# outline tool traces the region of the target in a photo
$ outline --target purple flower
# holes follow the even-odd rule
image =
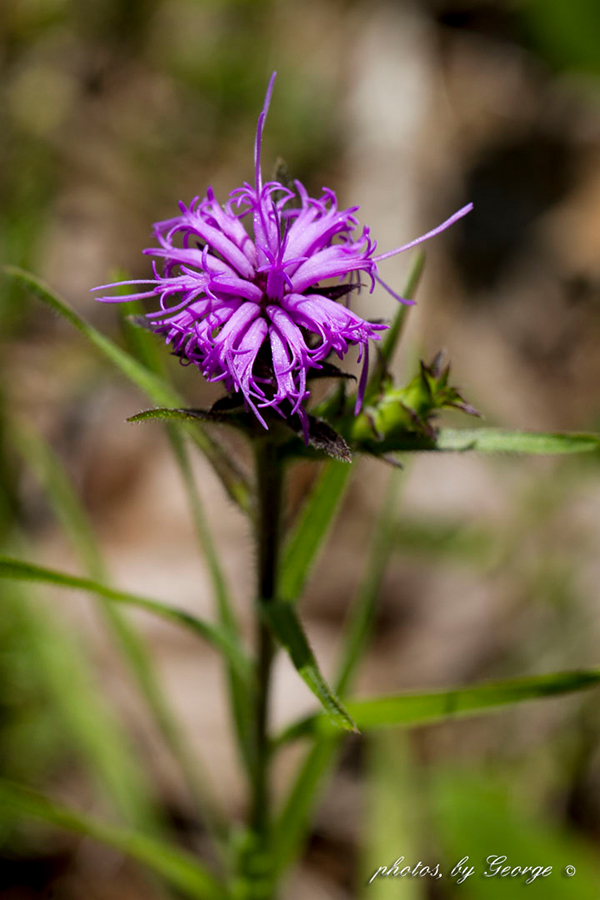
[[[333,352],[343,359],[351,345],[358,345],[363,364],[355,412],[360,410],[368,372],[368,342],[389,326],[364,320],[338,300],[359,285],[361,272],[369,278],[371,292],[377,281],[399,302],[404,302],[378,276],[378,263],[441,232],[472,209],[468,204],[437,228],[401,247],[379,255],[367,227],[358,232],[357,207],[339,210],[334,192],[325,188],[321,197],[312,199],[298,180],[294,191],[274,180],[263,185],[260,160],[262,135],[276,74],[272,74],[263,109],[259,116],[255,144],[255,181],[232,191],[224,207],[219,204],[210,187],[204,198],[196,197],[187,208],[182,202],[179,215],[154,225],[158,246],[143,251],[163,261],[162,273],[153,261],[154,278],[102,286],[96,290],[132,284],[147,285],[140,293],[97,298],[105,303],[159,297],[160,310],[146,314],[148,323],[184,361],[196,365],[209,382],[222,381],[227,391],[239,393],[263,427],[268,427],[261,411],[271,408],[284,417],[297,414],[307,437],[308,419],[304,404],[309,395],[307,378]],[[330,279],[339,279],[343,284],[323,286]]]

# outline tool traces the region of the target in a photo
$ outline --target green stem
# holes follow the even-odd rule
[[[275,644],[265,617],[265,608],[277,601],[279,588],[278,582],[281,534],[283,471],[278,448],[268,436],[255,444],[256,471],[256,503],[255,508],[257,563],[257,578],[255,604],[257,634],[254,688],[251,712],[251,735],[252,739],[250,767],[251,804],[247,840],[240,848],[238,871],[241,877],[239,897],[245,900],[272,900],[274,888],[273,862],[271,858],[272,837],[271,832],[272,818],[269,775],[272,742],[269,732],[269,706],[272,666],[275,653]]]
[[[255,727],[255,763],[251,817],[252,827],[261,844],[265,844],[270,822],[270,802],[268,778],[269,750],[268,720],[271,673],[275,647],[270,631],[262,618],[261,605],[276,601],[280,550],[280,533],[282,498],[282,467],[276,446],[268,439],[257,445],[256,458],[257,486],[257,548],[258,554],[257,579],[257,641]]]
[[[273,640],[268,629],[263,623],[258,623],[257,686],[255,729],[255,775],[254,779],[251,820],[252,828],[259,837],[264,838],[269,826],[269,812],[268,757],[269,753],[268,730],[268,712],[271,670],[274,651]]]

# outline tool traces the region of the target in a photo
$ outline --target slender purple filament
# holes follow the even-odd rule
[[[318,369],[332,352],[342,360],[352,345],[358,346],[363,365],[354,413],[360,412],[367,381],[369,340],[378,340],[388,326],[365,321],[344,304],[328,295],[336,293],[322,283],[333,278],[338,284],[363,272],[370,280],[371,293],[377,281],[400,303],[411,303],[394,292],[379,276],[377,264],[440,233],[473,209],[469,203],[440,225],[402,247],[377,255],[367,226],[358,231],[357,206],[339,210],[335,193],[324,187],[322,197],[311,198],[302,183],[295,182],[295,191],[274,180],[263,185],[261,166],[262,137],[276,75],[272,74],[257,125],[254,153],[255,182],[233,190],[222,207],[209,187],[204,198],[196,197],[188,207],[181,203],[179,215],[153,225],[158,245],[143,252],[163,260],[162,273],[153,263],[154,277],[100,286],[97,290],[139,284],[148,288],[137,293],[98,297],[102,302],[121,302],[158,296],[160,310],[147,314],[150,325],[184,361],[195,364],[209,382],[222,381],[228,392],[239,392],[262,426],[268,427],[264,413],[269,408],[283,416],[298,415],[307,441],[309,419],[304,405],[310,394],[307,383],[311,370]],[[171,307],[167,302],[173,294],[178,301]]]

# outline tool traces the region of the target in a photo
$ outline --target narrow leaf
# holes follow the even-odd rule
[[[40,279],[14,266],[4,266],[3,272],[33,294],[77,329],[103,355],[133,383],[160,406],[173,407],[183,407],[184,403],[179,394],[161,378],[148,369],[85,321]],[[223,482],[231,498],[247,512],[250,508],[250,488],[246,479],[221,445],[203,431],[195,428],[190,431],[191,436],[206,456]]]
[[[351,463],[351,455],[349,447],[343,437],[338,433],[326,422],[313,416],[309,416],[308,437],[309,444],[317,450],[325,453],[330,457],[346,463]]]
[[[11,278],[29,291],[57,314],[68,321],[75,328],[122,372],[126,377],[158,402],[167,405],[177,405],[177,395],[160,379],[83,319],[44,282],[32,274],[13,266],[4,266],[4,272]]]
[[[0,556],[0,577],[33,582],[40,582],[66,588],[80,590],[97,594],[110,601],[144,609],[172,622],[182,625],[207,641],[224,654],[231,663],[246,677],[249,673],[249,663],[236,645],[232,643],[229,633],[214,625],[205,622],[185,611],[145,597],[113,589],[93,580],[76,576],[15,559]]]
[[[501,536],[496,529],[480,525],[473,525],[458,521],[433,521],[424,517],[404,517],[396,523],[394,529],[394,542],[396,547],[402,554],[412,556],[418,555],[428,559],[449,559],[455,561],[464,561],[477,568],[486,568],[501,552]]]
[[[422,451],[502,453],[532,455],[558,455],[599,451],[600,447],[600,436],[594,434],[578,433],[557,433],[514,431],[492,428],[459,429],[441,428],[436,436],[429,437],[406,431],[369,444],[367,451],[377,455],[396,452]]]
[[[90,522],[80,501],[74,486],[57,456],[39,432],[26,422],[18,422],[11,425],[8,430],[11,441],[45,491],[57,518],[90,577],[100,581],[106,581],[107,574]]]
[[[581,691],[600,684],[600,668],[587,670],[559,673],[515,679],[452,690],[418,693],[408,693],[348,702],[347,708],[361,730],[400,726],[408,727],[441,721],[451,718],[486,713],[502,707],[522,702]],[[318,715],[300,721],[290,726],[281,736],[278,743],[303,736],[332,733],[332,728],[326,716]]]
[[[227,421],[227,417],[223,414],[221,414],[207,410],[178,408],[157,408],[146,410],[128,417],[127,422],[135,423],[154,419],[165,420],[194,421],[200,421],[218,423],[222,423]]]
[[[157,873],[176,889],[182,891],[186,896],[200,900],[223,900],[225,892],[207,868],[195,858],[177,848],[137,832],[119,828],[63,807],[28,789],[4,780],[0,780],[0,803],[4,813],[11,812],[16,816],[38,820],[96,840],[113,848]]]
[[[212,582],[220,625],[231,634],[232,641],[241,647],[241,635],[222,566],[211,533],[183,434],[176,421],[165,421],[165,428],[184,486],[197,536],[207,563]],[[229,663],[226,668],[229,694],[238,744],[244,762],[249,769],[251,765],[251,734],[249,692],[249,683]],[[131,327],[126,313],[122,311],[122,325],[135,354],[149,368],[160,375],[164,373],[164,356],[158,352],[154,334],[139,328]],[[224,410],[229,411],[232,399],[229,394],[220,399]],[[141,305],[127,302],[126,307],[141,312]],[[218,401],[209,414],[219,412]],[[238,407],[243,406],[240,400]]]
[[[380,348],[381,357],[386,366],[390,363],[399,342],[410,305],[400,304],[390,327],[385,333]],[[421,249],[415,258],[403,292],[404,299],[409,300],[414,299],[425,265],[425,252]]]
[[[356,726],[321,674],[305,634],[293,608],[288,603],[261,603],[261,614],[279,643],[287,650],[294,666],[305,682],[321,703],[333,725],[348,731],[356,731]]]
[[[375,526],[369,557],[364,578],[351,611],[336,683],[337,692],[342,695],[348,690],[353,675],[369,636],[372,617],[382,576],[392,547],[394,515],[400,481],[401,473],[393,472],[380,515]],[[334,763],[341,744],[339,735],[318,734],[299,771],[279,817],[275,828],[277,868],[278,874],[282,875],[286,868],[300,853],[319,795],[318,789]]]
[[[336,379],[351,380],[356,381],[357,379],[355,375],[344,371],[334,364],[326,361],[321,361],[319,369],[310,369],[307,374],[307,380],[318,380],[331,378]]]
[[[403,333],[411,305],[399,303],[394,317],[388,330],[383,333],[381,342],[376,344],[376,361],[368,380],[363,403],[363,408],[369,405],[372,400],[378,396]],[[415,258],[403,291],[403,298],[407,300],[413,300],[419,285],[425,262],[425,252],[421,249]],[[349,409],[354,407],[354,398],[351,398]]]
[[[97,678],[84,649],[74,635],[66,631],[45,606],[36,601],[39,594],[32,586],[5,581],[2,587],[2,618],[4,625],[18,630],[24,662],[35,670],[40,702],[51,712],[56,746],[89,775],[97,796],[102,798],[108,809],[126,824],[156,835],[163,831],[165,824],[156,803],[155,792],[123,727],[104,697],[98,690]],[[36,753],[44,754],[43,747],[38,747]]]
[[[319,735],[307,754],[284,806],[277,819],[273,829],[275,872],[277,878],[283,877],[300,852],[308,830],[316,801],[319,795],[321,785],[334,764],[341,745],[340,732],[336,735]]]
[[[280,596],[283,602],[293,602],[301,595],[312,568],[323,545],[350,478],[352,467],[337,461],[331,461],[324,466],[301,512],[299,520],[285,551],[280,579]]]
[[[426,883],[430,879],[417,877],[382,877],[382,867],[390,867],[401,854],[414,865],[419,856],[421,814],[419,793],[411,758],[408,736],[392,730],[371,735],[367,743],[367,796],[361,872],[362,889],[359,894],[360,900],[425,900],[427,894]]]
[[[239,627],[223,571],[212,536],[192,468],[183,435],[171,425],[167,425],[167,431],[177,463],[181,473],[197,534],[209,568],[215,596],[218,619],[220,626],[229,636],[238,653],[244,655],[243,646]],[[226,660],[228,688],[235,728],[242,760],[250,770],[252,746],[250,714],[251,706],[249,699],[252,688],[252,682],[248,680],[246,673],[230,660]]]
[[[428,810],[428,838],[433,831],[445,876],[467,853],[476,872],[448,894],[468,900],[506,900],[509,893],[515,898],[543,900],[598,900],[600,872],[596,842],[589,839],[588,834],[561,817],[548,814],[548,806],[529,790],[531,783],[521,767],[497,760],[492,771],[472,758],[469,766],[459,767],[448,762],[431,768],[426,791],[425,804]],[[503,856],[505,861],[495,867],[485,864],[490,856]],[[568,768],[562,773],[565,779],[577,778],[581,770]],[[536,866],[538,876],[547,866],[552,868],[546,877],[535,877]],[[502,877],[502,870],[507,865],[512,871],[512,875]],[[524,868],[522,877],[512,868],[519,864]],[[483,876],[486,870],[497,874]]]
[[[221,832],[217,805],[208,787],[209,779],[201,776],[199,760],[193,758],[161,686],[154,664],[145,642],[128,620],[127,616],[113,603],[100,596],[96,598],[102,614],[118,642],[158,728],[179,764],[197,804],[199,815],[203,816],[215,834]],[[106,584],[108,580],[105,565],[87,514],[63,465],[51,447],[37,431],[23,422],[10,428],[11,439],[45,489],[55,513],[89,577]]]
[[[374,527],[366,570],[355,600],[352,605],[348,619],[342,657],[336,687],[342,697],[347,693],[357,666],[369,641],[381,584],[393,546],[394,528],[400,487],[404,475],[403,471],[393,471],[389,479],[381,510]]]
[[[471,450],[479,452],[549,455],[578,453],[596,451],[600,448],[600,437],[594,434],[572,433],[552,433],[516,431],[508,431],[492,428],[481,428],[477,429],[441,429],[436,442],[436,450],[455,451]]]

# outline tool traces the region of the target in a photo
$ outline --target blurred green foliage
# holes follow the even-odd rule
[[[514,770],[502,772],[501,768],[495,767],[493,780],[485,769],[466,771],[441,768],[431,780],[430,793],[434,821],[438,829],[448,871],[464,857],[469,856],[468,865],[476,871],[460,884],[454,883],[446,896],[493,900],[526,892],[528,897],[562,900],[566,896],[581,900],[593,900],[597,897],[600,874],[593,847],[533,810],[527,800],[526,793]],[[526,878],[518,876],[484,876],[484,871],[493,871],[485,861],[491,856],[506,856],[505,867],[552,867],[552,872],[525,885]],[[571,877],[565,873],[566,866],[574,866],[575,874]]]
[[[522,16],[533,47],[555,68],[594,75],[600,74],[600,47],[598,39],[600,32],[600,5],[594,0],[518,0],[516,6]]]

